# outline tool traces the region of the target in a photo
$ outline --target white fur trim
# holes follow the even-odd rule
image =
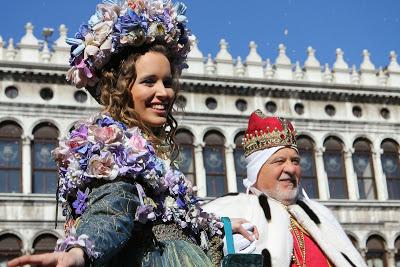
[[[217,199],[203,206],[205,211],[215,213],[221,216],[227,216],[233,218],[243,218],[254,224],[257,228],[260,236],[256,243],[256,250],[252,253],[260,254],[263,249],[267,248],[271,255],[272,267],[283,267],[290,266],[293,248],[293,239],[289,230],[290,224],[288,212],[282,204],[275,200],[268,198],[268,202],[271,210],[271,220],[267,221],[264,215],[264,211],[260,206],[256,195],[240,194],[236,196],[228,196]],[[313,200],[305,199],[301,199],[315,212],[322,224],[316,225],[305,212],[301,207],[296,204],[288,206],[289,211],[302,227],[307,230],[314,240],[325,254],[335,266],[346,267],[351,266],[341,254],[342,251],[357,267],[368,267],[359,253],[348,238],[340,225],[329,209]]]

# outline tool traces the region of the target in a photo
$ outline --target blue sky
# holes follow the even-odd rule
[[[258,45],[258,50],[263,59],[270,58],[274,61],[277,55],[277,48],[279,43],[284,43],[288,48],[287,53],[293,62],[299,60],[302,64],[306,57],[306,48],[310,45],[317,50],[317,57],[322,64],[326,63],[333,64],[335,60],[335,50],[338,46],[345,51],[345,58],[350,65],[354,64],[358,67],[362,59],[361,54],[364,47],[370,51],[373,63],[378,67],[387,65],[389,53],[393,49],[400,55],[400,0],[337,0],[333,1],[323,0],[249,0],[245,1],[233,0],[187,0],[189,25],[200,41],[199,47],[205,55],[210,52],[214,57],[219,49],[218,44],[220,39],[224,38],[229,42],[230,52],[234,57],[241,56],[245,58],[248,53],[248,42],[254,40]],[[12,37],[18,42],[23,35],[26,22],[31,21],[35,27],[35,34],[39,39],[42,27],[52,27],[56,29],[63,22],[70,30],[68,35],[73,35],[80,24],[86,21],[94,11],[97,0],[70,0],[66,1],[54,0],[20,0],[18,1],[4,1],[2,16],[0,16],[0,34],[5,41]],[[56,32],[53,40],[58,36]]]

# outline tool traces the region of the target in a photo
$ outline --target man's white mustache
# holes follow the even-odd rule
[[[296,181],[296,177],[294,176],[284,176],[286,177],[281,177],[277,180],[279,181],[283,181],[286,180]]]

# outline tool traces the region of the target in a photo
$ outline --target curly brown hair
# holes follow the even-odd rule
[[[176,146],[174,138],[178,125],[172,114],[172,108],[179,90],[179,80],[180,72],[175,61],[177,57],[174,51],[165,43],[154,43],[150,45],[144,45],[138,48],[126,47],[117,54],[112,57],[105,67],[101,70],[98,88],[101,93],[100,98],[100,103],[104,106],[103,113],[108,113],[111,117],[124,123],[129,127],[138,126],[153,144],[157,152],[166,156],[176,154]],[[175,93],[173,100],[168,109],[165,126],[158,128],[151,128],[145,125],[134,108],[134,104],[130,89],[137,77],[135,63],[141,56],[150,51],[160,53],[167,57],[170,63],[173,80],[172,87]]]

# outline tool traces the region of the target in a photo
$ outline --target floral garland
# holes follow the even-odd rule
[[[193,195],[193,191],[183,174],[179,170],[171,168],[166,162],[156,155],[154,148],[145,138],[138,127],[128,128],[122,123],[105,114],[99,114],[88,120],[79,122],[75,125],[75,129],[70,133],[66,140],[61,141],[59,145],[52,153],[59,166],[59,177],[58,198],[63,207],[63,214],[67,220],[67,235],[74,235],[73,225],[69,225],[86,211],[90,190],[88,185],[97,179],[111,181],[119,177],[124,177],[130,179],[136,184],[142,205],[136,209],[135,220],[141,223],[145,223],[149,221],[174,222],[195,240],[204,240],[204,235],[211,237],[217,235],[222,235],[222,230],[223,225],[219,217],[202,211],[198,199]],[[94,246],[89,241],[87,246],[81,245],[86,242],[87,238],[67,237],[64,243],[60,242],[57,250],[62,250],[69,245],[73,246],[77,244],[82,247],[86,247],[88,256],[97,254],[93,250]],[[147,197],[143,187],[151,188],[154,199]]]
[[[171,0],[103,0],[102,3],[97,5],[96,12],[87,23],[81,25],[78,31],[73,38],[67,38],[66,41],[71,47],[71,56],[70,61],[71,67],[67,73],[67,80],[72,82],[77,88],[88,87],[95,87],[99,80],[96,74],[96,70],[100,70],[110,59],[112,55],[118,53],[121,48],[127,46],[138,47],[144,44],[151,44],[156,40],[160,40],[168,44],[176,53],[177,67],[181,69],[188,67],[185,63],[187,55],[190,49],[189,37],[190,33],[186,27],[187,19],[185,15],[186,7],[183,3],[172,4]]]

